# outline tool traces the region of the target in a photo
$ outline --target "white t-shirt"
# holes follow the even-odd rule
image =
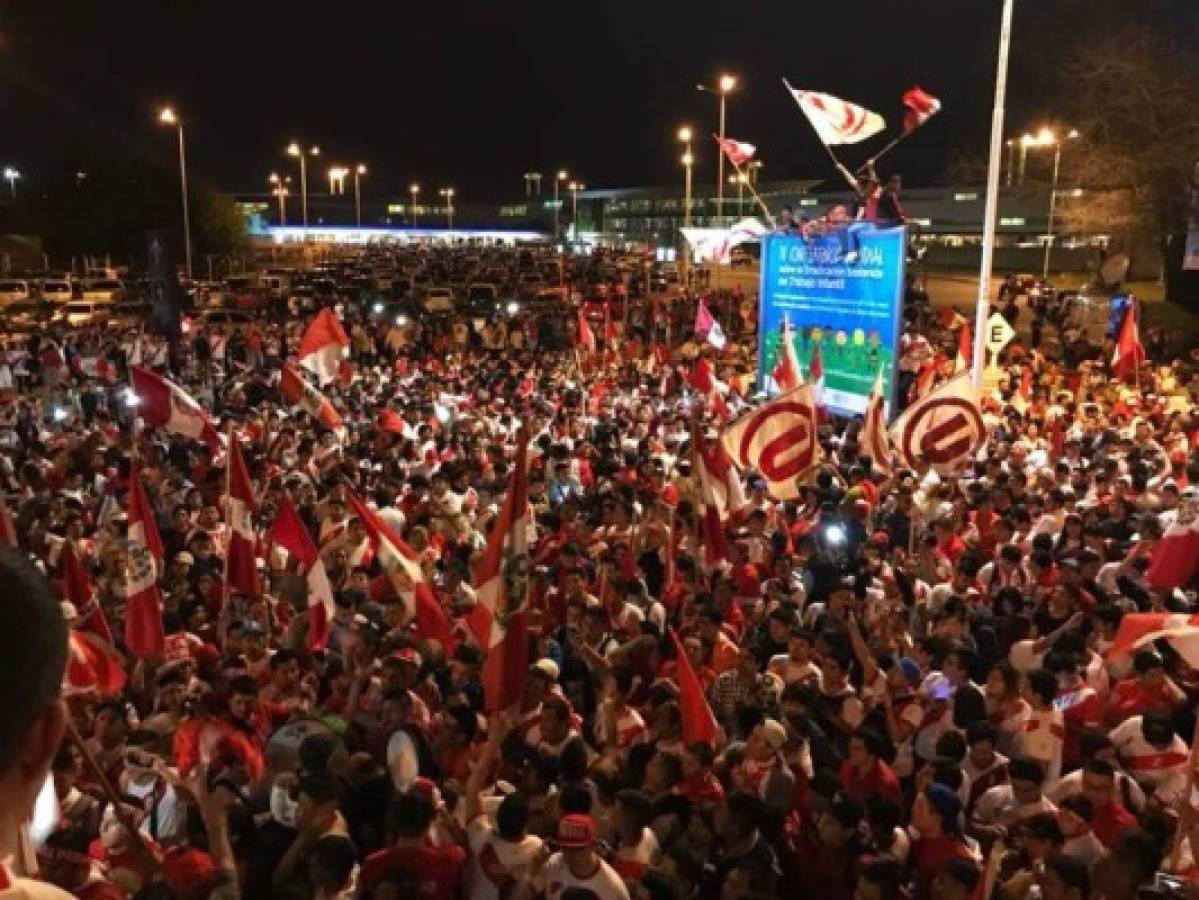
[[[630,900],[630,896],[623,881],[607,862],[597,858],[597,867],[593,874],[584,878],[576,877],[567,864],[563,854],[559,852],[551,856],[544,869],[547,900],[560,900],[563,891],[570,887],[579,887],[592,892],[598,900]]]
[[[468,869],[469,900],[499,900],[507,894],[507,885],[522,880],[534,874],[534,866],[543,845],[541,838],[527,834],[521,841],[513,842],[500,838],[486,816],[479,816],[469,823],[466,830],[471,854]]]

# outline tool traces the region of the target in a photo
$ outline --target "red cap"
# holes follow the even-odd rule
[[[594,822],[589,815],[579,814],[571,814],[565,816],[560,820],[557,831],[556,842],[559,847],[566,850],[577,850],[588,849],[594,845],[596,838]]]
[[[202,851],[189,847],[180,847],[169,850],[163,862],[162,872],[164,881],[176,897],[183,898],[203,897],[209,894],[215,874],[215,866],[210,856]]]

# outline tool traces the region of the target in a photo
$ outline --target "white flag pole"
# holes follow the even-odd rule
[[[986,325],[989,315],[989,296],[998,208],[999,181],[1002,167],[1004,113],[1014,0],[1004,0],[999,42],[986,200],[974,342],[972,378],[975,392],[980,392],[984,363]]]

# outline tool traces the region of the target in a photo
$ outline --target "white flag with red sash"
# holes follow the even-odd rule
[[[779,500],[792,500],[800,497],[800,482],[814,470],[820,458],[820,447],[817,439],[818,413],[813,386],[805,384],[772,400],[732,423],[722,434],[721,443],[728,456],[743,470],[754,469],[761,475],[771,496]]]
[[[1113,645],[1108,650],[1108,658],[1128,655],[1144,645],[1160,639],[1166,639],[1175,651],[1193,668],[1199,668],[1199,616],[1182,613],[1128,613],[1122,617]]]
[[[877,471],[889,474],[892,470],[890,439],[886,427],[884,384],[883,374],[880,368],[866,408],[860,443],[862,455],[869,457]]]
[[[822,141],[826,146],[859,143],[883,131],[886,126],[884,119],[878,114],[862,107],[828,94],[792,88],[784,78],[784,83]]]
[[[280,500],[274,524],[267,538],[267,545],[283,547],[297,562],[299,571],[305,576],[308,597],[309,625],[307,642],[309,649],[322,649],[327,644],[330,626],[335,610],[333,591],[322,559],[315,543],[289,498],[285,494]]]
[[[307,382],[300,373],[296,372],[290,365],[283,365],[279,387],[281,396],[290,403],[301,407],[313,418],[331,430],[336,431],[342,427],[343,421],[340,415],[329,400],[316,388]]]

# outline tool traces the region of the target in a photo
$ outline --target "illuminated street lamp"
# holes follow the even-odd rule
[[[692,127],[684,125],[679,128],[677,134],[678,140],[683,143],[685,149],[681,159],[685,172],[685,187],[684,204],[683,227],[689,227],[691,223],[692,191],[692,177],[694,161],[694,156],[691,143],[693,135]]]
[[[282,178],[276,173],[271,173],[268,177],[268,182],[272,187],[272,193],[278,198],[280,227],[286,226],[286,199],[289,193],[290,176]]]
[[[161,108],[158,117],[159,125],[176,128],[177,132],[181,184],[182,206],[184,233],[186,274],[189,281],[192,276],[192,256],[188,199],[184,132],[183,123],[171,106]]]
[[[524,172],[524,178],[526,185],[526,197],[540,196],[541,192],[541,185],[542,173],[536,171]]]
[[[361,191],[360,184],[362,176],[366,175],[368,170],[365,164],[359,163],[354,170],[354,188],[355,202],[356,226],[360,228],[362,224],[361,217]]]
[[[20,172],[15,167],[6,167],[3,171],[3,176],[9,183],[11,196],[15,198],[15,182],[22,177]]]
[[[350,170],[343,166],[331,166],[327,172],[330,184],[330,195],[344,195],[345,191],[345,178],[350,174]]]
[[[1063,142],[1080,138],[1078,130],[1072,129],[1060,140],[1053,129],[1047,126],[1041,129],[1031,146],[1042,148],[1054,147],[1053,171],[1049,203],[1043,265],[1043,279],[1048,277],[1052,249],[1054,241],[1054,224]]]
[[[576,181],[571,181],[568,186],[572,196],[572,222],[574,226],[575,238],[578,241],[577,203],[578,199],[578,192],[585,189],[585,185]]]
[[[311,156],[315,157],[320,155],[319,147],[314,146],[305,152],[298,142],[294,141],[285,149],[288,155],[295,157],[299,160],[301,183],[302,224],[306,233],[308,226],[308,210],[306,168],[306,157]]]
[[[726,105],[727,95],[737,87],[737,77],[728,73],[720,75],[716,89],[702,84],[696,84],[697,91],[711,93],[719,97],[719,137],[722,148],[726,136]],[[717,225],[723,221],[724,210],[723,203],[724,163],[724,153],[723,148],[718,155],[718,169],[716,181],[717,195]]]
[[[416,183],[412,183],[409,187],[409,191],[412,199],[412,227],[416,228],[417,222],[417,208],[418,198],[420,191],[420,185]]]
[[[454,187],[444,187],[439,190],[439,194],[446,201],[446,206],[448,229],[453,230],[454,201],[455,191]]]
[[[560,183],[565,182],[569,177],[567,171],[563,169],[557,172],[554,182],[554,228],[555,242],[559,241],[560,231],[560,210],[559,187]]]

